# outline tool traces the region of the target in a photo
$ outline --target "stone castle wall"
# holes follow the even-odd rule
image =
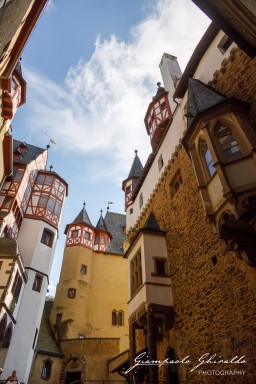
[[[171,276],[175,315],[175,326],[158,346],[158,359],[164,360],[166,351],[169,345],[173,347],[179,360],[190,355],[191,364],[179,364],[180,379],[195,383],[214,383],[213,377],[200,375],[196,372],[189,372],[203,354],[207,353],[228,358],[235,356],[244,356],[248,364],[238,365],[203,366],[208,369],[247,369],[246,377],[251,379],[255,378],[255,363],[254,348],[256,340],[255,311],[256,289],[256,269],[248,266],[231,252],[227,252],[224,241],[218,238],[214,224],[206,218],[203,203],[201,199],[191,161],[184,149],[181,145],[175,156],[165,169],[165,175],[156,189],[144,215],[140,218],[139,227],[144,225],[150,212],[153,211],[161,228],[167,232],[166,238],[168,251],[169,271]],[[246,100],[254,100],[250,114],[251,123],[255,127],[256,119],[255,96],[256,73],[255,69],[256,61],[249,58],[243,53],[236,49],[231,61],[226,62],[222,70],[215,74],[212,85],[221,92]],[[182,183],[176,194],[172,197],[170,186],[172,179],[179,169],[182,179]],[[227,376],[225,383],[242,383],[240,376]],[[165,371],[166,367],[162,366],[159,372],[161,380],[165,379]]]

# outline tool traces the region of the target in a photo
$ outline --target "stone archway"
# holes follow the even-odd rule
[[[62,365],[60,373],[60,378],[59,383],[62,384],[70,383],[73,376],[74,380],[74,381],[78,381],[78,383],[76,384],[79,384],[79,379],[80,377],[81,383],[84,383],[86,379],[86,360],[79,354],[68,354],[70,355],[66,355],[62,362]],[[81,373],[79,376],[79,372]]]

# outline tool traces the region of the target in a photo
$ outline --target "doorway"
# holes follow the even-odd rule
[[[81,371],[76,371],[72,372],[66,372],[65,383],[66,384],[81,384]]]

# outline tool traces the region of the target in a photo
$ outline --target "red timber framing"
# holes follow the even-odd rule
[[[80,245],[86,248],[91,249],[93,248],[93,246],[95,238],[95,234],[93,228],[85,224],[70,224],[68,227],[66,242],[66,247]]]
[[[40,171],[35,182],[27,207],[24,217],[43,220],[49,223],[58,229],[59,225],[62,208],[67,191],[67,183],[62,179],[55,173],[46,171]]]
[[[158,99],[154,99],[150,104],[147,111],[144,121],[146,126],[146,128],[151,140],[152,146],[157,146],[169,122],[172,115],[168,99],[168,91],[162,95]]]

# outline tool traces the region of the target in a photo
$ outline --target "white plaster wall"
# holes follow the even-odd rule
[[[32,347],[36,328],[39,330],[44,304],[45,296],[47,292],[48,282],[46,277],[44,277],[40,292],[33,291],[32,288],[36,272],[34,271],[28,270],[28,281],[25,287],[17,317],[17,323],[15,326],[3,369],[5,370],[1,378],[5,379],[11,373],[13,369],[16,369],[19,380],[27,383],[34,353]]]
[[[49,274],[51,269],[54,254],[57,238],[57,230],[53,227],[47,223],[40,220],[36,220],[24,218],[20,229],[17,241],[24,262],[24,266],[33,268],[38,270],[46,274]],[[53,247],[49,247],[41,242],[42,233],[44,228],[46,228],[54,232],[55,236],[54,237]]]

